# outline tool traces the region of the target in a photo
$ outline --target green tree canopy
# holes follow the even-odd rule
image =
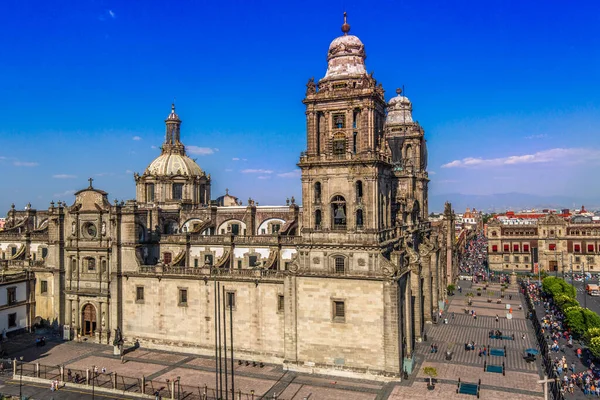
[[[596,337],[592,337],[588,344],[588,347],[592,354],[596,357],[600,357],[600,336],[594,336]]]

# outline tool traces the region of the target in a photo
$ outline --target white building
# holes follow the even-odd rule
[[[4,335],[13,332],[20,332],[26,330],[31,326],[30,309],[29,292],[28,288],[29,284],[29,272],[22,272],[18,273],[9,273],[0,275],[0,332]]]

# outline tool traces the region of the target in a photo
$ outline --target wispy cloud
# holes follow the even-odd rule
[[[137,141],[143,140],[142,139],[141,137],[136,135],[136,136],[133,137],[132,140]]]
[[[13,164],[14,166],[23,167],[34,167],[39,165],[39,163],[35,162],[16,161],[14,161]]]
[[[443,184],[453,183],[457,183],[460,181],[456,180],[446,179],[448,180],[443,180],[435,181],[435,182]]]
[[[455,160],[443,165],[442,168],[472,168],[497,167],[524,164],[546,163],[565,164],[572,164],[592,161],[600,159],[600,150],[596,149],[576,148],[555,148],[530,154],[518,155],[488,159],[468,157],[461,160]]]
[[[133,174],[133,171],[131,170],[126,170],[125,173],[128,174]]]
[[[299,169],[297,169],[289,172],[281,173],[277,174],[278,177],[287,178],[297,178],[301,176],[301,170]]]
[[[113,176],[116,174],[113,172],[104,172],[100,173],[96,173],[95,176],[99,177],[108,176]]]
[[[152,144],[151,149],[157,149],[160,147],[153,145]]]
[[[0,156],[0,160],[7,160],[8,158],[4,156]]]
[[[116,18],[116,15],[114,11],[112,10],[108,10],[108,13],[111,18],[114,19]]]
[[[239,161],[240,159],[241,158],[235,157],[231,159],[234,161]]]
[[[198,155],[202,156],[207,155],[214,154],[219,149],[215,149],[206,147],[190,146],[186,146],[186,149],[189,154]]]
[[[72,195],[77,191],[73,190],[67,190],[61,193],[57,193],[53,194],[53,197],[58,198],[65,197],[71,195]]]
[[[234,170],[232,169],[229,168],[225,169],[225,172],[231,172]]]
[[[268,176],[259,176],[256,178],[263,180],[269,179],[272,177]]]
[[[57,179],[73,179],[77,178],[77,176],[69,174],[56,174],[52,176],[52,178]]]
[[[436,173],[436,172],[431,170],[427,172],[429,173],[427,174],[431,175],[435,175]]]
[[[525,136],[525,139],[530,139],[528,140],[535,139],[541,139],[546,138],[549,136],[546,134],[537,134],[533,135]]]
[[[272,170],[258,169],[245,169],[240,171],[240,172],[246,174],[272,174],[273,172]]]

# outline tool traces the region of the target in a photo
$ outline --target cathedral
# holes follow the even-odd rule
[[[63,327],[66,339],[80,338],[111,345],[117,328],[127,343],[138,342],[143,347],[215,356],[218,320],[214,311],[217,283],[222,286],[233,334],[235,358],[278,364],[287,370],[378,379],[394,379],[413,370],[415,343],[422,340],[424,324],[435,322],[437,311],[445,306],[446,287],[457,277],[454,256],[454,216],[448,203],[442,220],[433,225],[428,219],[427,147],[423,128],[413,119],[411,102],[399,91],[387,102],[382,84],[365,70],[366,48],[359,38],[351,34],[345,15],[341,35],[332,41],[327,52],[327,69],[321,80],[309,79],[306,88],[306,149],[300,155],[302,198],[280,206],[261,206],[251,199],[245,204],[228,193],[214,200],[211,193],[211,176],[186,154],[180,119],[173,106],[165,121],[166,131],[160,154],[142,173],[135,173],[136,199],[111,203],[106,192],[90,184],[76,193],[71,203],[51,202],[47,210],[8,210],[5,229],[0,232],[0,266],[6,271],[31,271],[31,304],[24,319],[27,328],[40,318]]]

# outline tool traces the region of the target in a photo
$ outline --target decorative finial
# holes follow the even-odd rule
[[[173,101],[172,106],[172,111],[174,114],[175,110],[175,105]]]
[[[341,29],[345,36],[346,35],[347,35],[350,30],[350,26],[347,22],[347,14],[348,13],[344,12],[344,24],[343,24]]]
[[[92,183],[93,182],[93,178],[90,177],[88,180],[89,182],[89,189],[92,189],[93,188]]]
[[[397,88],[396,91],[397,95],[400,95],[402,93],[402,89],[401,88]]]
[[[226,188],[226,195],[230,194],[228,192],[228,188]]]

